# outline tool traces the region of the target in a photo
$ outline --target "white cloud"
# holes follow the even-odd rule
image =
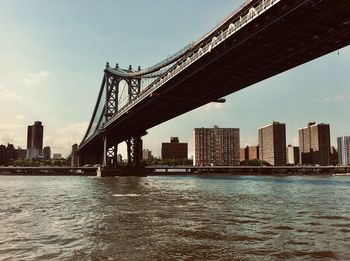
[[[26,138],[22,137],[23,129],[25,129],[25,126],[20,124],[0,124],[0,144],[14,143],[15,146],[24,146],[25,139]]]
[[[345,102],[350,100],[350,95],[348,94],[336,94],[332,96],[323,97],[319,98],[312,98],[312,102],[319,103],[340,103]]]
[[[330,103],[337,103],[342,102],[346,100],[349,100],[350,98],[350,96],[348,95],[334,95],[336,96],[329,97],[325,97],[323,101]]]
[[[15,100],[20,99],[20,95],[19,97],[15,92],[11,91],[7,88],[1,85],[0,86],[0,100],[4,100],[6,101],[11,100]]]
[[[16,120],[21,121],[25,120],[26,118],[26,116],[21,114],[16,114],[14,117]]]
[[[205,111],[217,111],[225,109],[227,109],[227,105],[225,108],[225,103],[221,103],[211,102],[213,103],[209,103],[207,104],[203,106],[205,107],[203,107]]]
[[[24,126],[20,124],[0,124],[0,131],[11,131],[23,128]]]
[[[50,146],[51,148],[52,153],[62,153],[62,156],[67,156],[71,151],[72,145],[75,143],[80,143],[86,130],[88,126],[88,122],[83,122],[81,123],[76,123],[60,128],[57,129],[54,135],[54,137],[49,136],[45,136],[44,139],[44,146]]]
[[[24,84],[28,87],[35,85],[36,85],[45,79],[49,76],[50,76],[50,73],[44,70],[43,70],[38,73],[33,73],[29,74],[26,78],[23,79]]]

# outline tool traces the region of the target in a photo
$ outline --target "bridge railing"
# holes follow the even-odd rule
[[[235,11],[215,28],[194,43],[190,44],[167,59],[147,69],[128,73],[124,72],[129,76],[133,76],[135,73],[142,77],[147,77],[147,73],[151,76],[155,69],[160,70],[162,67],[164,71],[159,74],[161,75],[143,89],[137,98],[124,104],[118,111],[118,112],[102,125],[100,119],[103,119],[103,110],[99,110],[102,100],[100,95],[99,97],[89,127],[80,145],[87,142],[101,131],[100,128],[106,127],[110,124],[117,118],[129,111],[132,106],[150,95],[176,75],[180,73],[189,66],[210,52],[261,14],[265,12],[273,6],[282,0],[248,0],[237,10]],[[106,70],[112,73],[117,73],[120,71],[117,71],[112,68],[107,68]],[[98,109],[100,113],[96,113]],[[242,13],[245,8],[246,10]]]
[[[190,52],[179,61],[174,64],[165,74],[157,79],[141,92],[138,98],[132,101],[122,108],[104,125],[107,126],[117,118],[125,113],[135,104],[149,96],[165,83],[202,57],[213,50],[215,48],[238,31],[243,28],[261,14],[265,12],[282,0],[262,0],[258,1],[248,1],[255,4],[243,14],[238,16],[236,11],[233,13],[230,18],[225,19],[225,22],[220,24],[218,28],[214,30],[217,33],[212,36],[211,32],[209,37],[204,37],[192,47]]]

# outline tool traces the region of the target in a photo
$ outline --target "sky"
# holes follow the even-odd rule
[[[106,61],[114,65],[117,61],[120,67],[127,69],[130,63],[135,68],[139,65],[144,68],[154,65],[204,35],[240,5],[244,0],[155,0],[149,1],[138,0],[0,0],[0,144],[12,143],[26,149],[27,126],[42,120],[44,127],[44,146],[51,146],[51,153],[61,153],[64,157],[69,154],[73,143],[80,143],[90,120],[102,79]],[[298,145],[298,129],[304,127],[311,121],[331,124],[332,145],[336,146],[336,137],[350,135],[350,79],[349,75],[350,61],[350,48],[346,47],[249,87],[226,97],[226,103],[222,104],[211,103],[148,130],[148,135],[143,138],[144,148],[151,150],[153,155],[160,156],[161,143],[169,141],[172,136],[179,137],[180,142],[189,142],[189,156],[193,155],[193,129],[201,127],[225,127],[240,128],[241,147],[258,144],[258,129],[274,121],[286,123],[287,144]],[[120,145],[120,152],[125,155],[125,145]]]

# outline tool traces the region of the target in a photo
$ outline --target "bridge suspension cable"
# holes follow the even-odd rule
[[[153,87],[162,83],[164,79],[170,77],[189,63],[191,63],[207,52],[211,52],[212,47],[213,48],[225,39],[241,26],[254,16],[257,12],[254,8],[259,6],[260,9],[264,9],[268,6],[280,1],[281,0],[247,0],[237,9],[228,16],[213,29],[198,40],[186,46],[168,58],[148,68],[144,69],[139,68],[133,71],[130,66],[128,70],[122,69],[117,65],[115,68],[110,67],[108,63],[104,71],[105,73],[101,86],[99,94],[89,126],[81,143],[82,145],[93,134],[97,132],[104,123],[106,117],[102,117],[107,113],[104,107],[106,105],[101,103],[101,98],[107,84],[106,75],[113,77],[119,77],[123,79],[136,79],[140,80],[139,93],[143,96],[148,94],[148,92],[141,93],[141,83],[148,82],[146,86],[142,86],[144,90],[148,90]],[[117,109],[121,111],[126,106],[134,100],[129,99],[125,104],[117,104]],[[153,79],[153,81],[142,81],[142,79]],[[101,114],[98,114],[98,110],[101,106],[102,104]],[[99,115],[97,123],[96,120],[96,116]],[[247,20],[244,23],[243,18]],[[94,126],[94,121],[97,124]]]

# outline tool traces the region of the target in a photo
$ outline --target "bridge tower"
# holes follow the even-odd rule
[[[119,92],[119,86],[121,81],[125,81],[128,86],[128,101],[129,103],[135,100],[139,96],[141,89],[141,78],[136,78],[125,76],[121,76],[109,73],[107,69],[109,68],[109,63],[107,62],[105,71],[104,76],[104,85],[106,96],[104,111],[104,122],[106,122],[117,113],[119,109],[119,102],[118,98]],[[134,133],[130,132],[130,136],[125,140],[127,146],[128,166],[131,167],[139,167],[142,159],[142,135],[138,133]],[[111,144],[108,140],[109,134],[105,129],[103,132],[104,147],[103,152],[103,165],[108,165],[117,166],[117,160],[118,144]],[[132,73],[132,67],[130,64],[128,71]],[[118,64],[116,64],[115,69],[118,70],[119,68]],[[138,68],[139,72],[141,70],[140,65]]]

